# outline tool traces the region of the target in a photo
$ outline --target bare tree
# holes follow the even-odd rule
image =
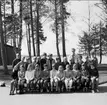
[[[64,0],[59,1],[61,2],[61,21],[62,33],[62,51],[63,57],[66,56],[66,52],[65,43],[65,31],[64,18]]]
[[[33,51],[34,57],[36,55],[35,50],[35,49],[34,36],[34,31],[33,24],[33,20],[32,7],[32,0],[29,0],[30,4],[30,13],[31,17],[30,15],[31,19],[31,27],[32,35],[32,39]]]
[[[0,3],[0,33],[1,47],[1,54],[3,66],[3,68],[6,74],[8,73],[7,62],[6,63],[6,58],[5,53],[6,55],[5,50],[4,40],[3,33],[3,29],[2,25],[3,27],[2,22],[2,18],[1,5],[1,0]]]

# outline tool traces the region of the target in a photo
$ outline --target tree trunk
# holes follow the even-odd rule
[[[4,43],[6,44],[6,25],[4,21]],[[4,6],[3,4],[4,8],[4,19],[5,21],[5,13],[6,9],[5,11],[5,5],[6,7],[5,2],[7,0],[4,0]]]
[[[61,22],[62,34],[62,53],[64,58],[66,55],[65,40],[65,31],[64,18],[64,10],[63,5],[64,7],[63,0],[61,0]]]
[[[40,46],[39,33],[39,4],[38,0],[36,0],[36,11],[37,15],[36,20],[36,46],[37,56],[40,56]]]
[[[1,54],[3,67],[5,74],[9,73],[8,72],[7,64],[6,59],[5,53],[6,55],[5,50],[4,42],[3,31],[2,22],[2,18],[1,5],[1,0],[0,2],[0,33],[1,47]]]
[[[28,51],[30,60],[31,62],[31,45],[30,32],[30,25],[28,23]]]
[[[55,27],[56,31],[55,29],[56,33],[56,43],[57,55],[59,58],[61,62],[61,56],[60,55],[59,48],[58,35],[58,25],[57,12],[57,2],[56,4],[57,0],[55,0]]]
[[[3,34],[4,38],[4,44],[6,45],[7,44],[6,35],[6,25],[4,21],[4,36]],[[6,13],[5,14],[6,8],[6,3],[5,5],[6,1],[7,0],[4,0],[4,6],[3,4],[4,8],[3,7],[4,11],[4,19],[5,21],[5,17]],[[6,62],[8,62],[7,53],[7,47],[5,47],[5,51],[6,55],[5,54],[6,58]]]
[[[101,30],[101,21],[100,24],[100,34],[99,45],[100,49],[99,47],[100,53],[100,63],[99,61],[100,65],[102,61],[102,43]]]
[[[20,34],[19,39],[18,48],[20,57],[21,59],[21,51],[22,39],[23,35],[22,37],[22,0],[20,0]]]
[[[13,44],[15,55],[16,53],[16,39],[15,32],[15,28],[14,15],[14,0],[11,0],[11,13],[13,17],[12,16],[13,22],[13,36],[12,34],[13,38]]]
[[[32,0],[29,0],[30,4],[30,9],[31,21],[31,26],[32,36],[32,40],[33,52],[34,56],[36,56],[35,49],[34,37],[34,33],[33,22],[33,21],[32,8]]]

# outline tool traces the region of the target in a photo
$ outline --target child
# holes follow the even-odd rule
[[[81,82],[83,91],[87,91],[89,87],[90,81],[89,73],[87,69],[86,71],[85,64],[83,63],[81,67],[82,71],[81,72]]]
[[[39,64],[36,64],[35,67],[35,72],[34,83],[34,87],[35,89],[38,88],[40,92],[40,86],[41,74],[41,70]]]
[[[25,73],[25,77],[27,84],[28,90],[32,88],[32,84],[34,83],[32,83],[34,79],[34,72],[35,72],[33,68],[32,64],[29,64],[26,72]]]
[[[56,87],[56,91],[61,91],[62,90],[63,92],[64,84],[64,70],[62,65],[60,65],[58,69],[58,71],[55,78]]]
[[[73,82],[73,78],[72,80],[73,76],[73,74],[71,70],[70,69],[70,65],[68,65],[70,64],[66,65],[66,70],[64,71],[65,81],[66,90],[68,91],[71,90]]]
[[[50,77],[51,87],[51,91],[53,91],[53,89],[55,82],[55,77],[57,73],[57,70],[55,68],[55,64],[52,64],[52,70],[50,72]]]
[[[73,71],[72,69],[73,75],[73,84],[76,90],[79,90],[81,86],[81,73],[77,68],[77,64],[74,64],[73,67]]]
[[[26,82],[25,77],[25,69],[23,65],[20,65],[20,71],[18,73],[18,80],[19,92],[21,95],[23,93],[24,83]]]
[[[44,88],[47,92],[49,92],[49,88],[50,78],[50,73],[48,69],[48,65],[46,64],[44,64],[44,69],[41,73],[41,91],[42,93]]]
[[[94,91],[99,92],[98,87],[99,78],[99,74],[97,69],[92,62],[91,66],[90,73],[92,85],[92,93],[96,92]]]

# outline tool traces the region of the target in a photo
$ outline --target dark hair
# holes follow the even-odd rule
[[[44,67],[47,67],[49,65],[45,64],[44,63]]]

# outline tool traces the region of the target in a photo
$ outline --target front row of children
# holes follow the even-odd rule
[[[77,91],[81,89],[84,91],[88,91],[86,90],[91,89],[92,92],[98,92],[98,80],[99,76],[98,71],[94,66],[92,63],[90,66],[90,70],[87,71],[85,68],[85,67],[84,63],[83,63],[80,70],[77,69],[77,65],[75,63],[73,66],[73,70],[70,70],[70,65],[68,64],[66,65],[66,69],[64,70],[62,65],[59,66],[58,70],[55,69],[55,64],[52,65],[52,70],[50,71],[49,72],[47,64],[44,64],[44,69],[45,70],[41,71],[38,64],[35,65],[35,67],[31,64],[28,65],[28,68],[26,72],[23,66],[24,65],[20,65],[20,71],[18,71],[18,78],[15,78],[14,81],[13,83],[13,80],[11,84],[10,95],[13,95],[15,90],[15,87],[18,93],[23,93],[25,91],[29,91],[36,90],[34,91],[45,92],[43,91],[50,92],[61,92],[65,91],[69,92],[73,90],[73,91]]]

